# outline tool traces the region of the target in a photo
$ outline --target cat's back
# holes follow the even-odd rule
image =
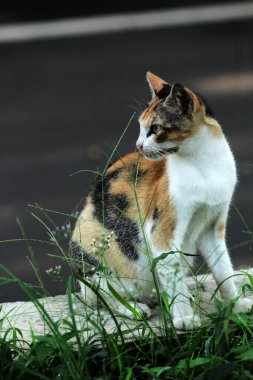
[[[161,222],[167,215],[169,206],[168,193],[168,187],[166,171],[166,160],[155,161],[151,161],[141,156],[137,153],[131,153],[124,156],[111,165],[107,170],[104,175],[98,175],[91,191],[87,196],[84,207],[77,221],[72,237],[72,250],[71,254],[77,261],[81,261],[80,257],[85,255],[85,261],[90,261],[93,266],[93,258],[97,256],[96,251],[99,244],[103,244],[103,236],[108,236],[113,232],[114,238],[110,245],[110,249],[106,250],[106,256],[110,268],[120,268],[123,264],[127,267],[128,260],[133,261],[137,261],[139,256],[137,246],[142,243],[141,225],[146,220],[151,220],[156,227],[158,215]]]
[[[149,160],[137,153],[131,153],[124,156],[111,165],[104,174],[98,175],[90,192],[85,201],[84,207],[81,213],[74,232],[74,237],[81,233],[82,236],[92,235],[94,229],[102,231],[104,228],[109,231],[114,230],[124,221],[126,229],[129,224],[139,225],[144,220],[154,215],[156,206],[162,210],[168,204],[168,181],[166,171],[166,159],[162,159],[158,161],[153,161]]]
[[[136,152],[125,155],[110,166],[103,177],[97,178],[93,189],[90,195],[93,199],[93,203],[98,209],[102,206],[101,202],[104,197],[103,207],[110,213],[117,208],[117,217],[121,217],[122,213],[126,216],[137,221],[140,217],[140,212],[145,218],[153,210],[155,201],[157,202],[161,197],[165,198],[168,191],[168,187],[166,171],[166,158],[159,161],[150,161]]]
[[[144,187],[145,185],[150,187],[157,186],[157,184],[162,178],[166,173],[166,160],[165,158],[158,161],[152,161],[142,156],[139,153],[135,152],[126,155],[119,159],[109,167],[106,173],[105,177],[109,178],[113,177],[119,182],[124,181],[125,185],[135,185],[135,187]],[[124,190],[124,187],[120,189]]]

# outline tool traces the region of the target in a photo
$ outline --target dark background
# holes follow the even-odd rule
[[[189,7],[199,5],[221,4],[221,0],[203,0],[199,1],[195,0],[157,0],[135,1],[117,1],[87,1],[73,0],[69,1],[63,0],[1,0],[0,7],[0,21],[3,23],[8,23],[12,21],[22,22],[26,21],[45,20],[53,20],[65,18],[76,18],[82,16],[88,16],[105,14],[109,14],[148,10]],[[222,4],[231,3],[235,3],[239,0],[222,0]]]
[[[172,83],[179,82],[202,93],[211,105],[223,127],[236,158],[239,177],[239,182],[230,215],[228,230],[228,242],[234,264],[237,268],[252,265],[251,241],[253,228],[252,187],[253,171],[252,148],[253,126],[253,88],[251,84],[253,73],[253,20],[162,29],[142,32],[130,32],[22,43],[0,44],[0,179],[0,240],[23,238],[25,233],[29,238],[49,241],[47,229],[32,213],[36,214],[51,230],[64,225],[70,220],[73,227],[74,219],[54,212],[69,214],[80,205],[92,183],[93,175],[89,173],[71,174],[82,169],[96,170],[104,167],[113,148],[138,105],[149,99],[149,91],[145,79],[146,70],[150,70]],[[45,274],[45,270],[57,264],[63,264],[65,276],[68,272],[67,267],[61,260],[48,255],[60,254],[60,250],[44,243],[27,243],[19,242],[0,243],[0,261],[20,278],[31,283],[36,283],[36,276],[27,258],[34,254],[40,271],[47,287],[53,294],[63,292],[66,287],[53,281]],[[0,5],[2,23],[85,15],[103,13],[105,9],[88,9],[86,13],[82,8],[74,9],[69,13],[62,9],[58,12],[45,10],[43,14],[23,5],[22,12],[15,2],[4,1]],[[131,123],[118,150],[123,154],[134,150],[139,129],[136,116]],[[26,299],[19,287],[10,284],[0,287],[0,300],[5,301]],[[37,203],[43,208],[55,211],[46,213],[27,205]],[[61,230],[62,244],[66,249],[68,239]],[[113,9],[109,11],[129,11],[135,8]],[[164,6],[165,2],[156,2],[156,6]],[[16,220],[17,216],[22,224],[22,229]],[[182,5],[195,3],[185,1]],[[6,276],[2,270],[0,276]]]

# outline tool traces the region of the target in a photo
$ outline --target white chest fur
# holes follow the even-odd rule
[[[185,204],[193,206],[203,204],[213,206],[230,201],[236,182],[236,171],[235,162],[231,151],[225,137],[221,138],[216,138],[211,135],[207,128],[203,127],[191,140],[186,142],[179,153],[174,155],[169,156],[167,168],[167,172],[169,183],[169,191],[173,198],[178,203]]]
[[[208,129],[203,126],[198,133],[190,141],[189,139],[177,154],[169,156],[168,160],[167,169],[169,188],[169,193],[173,200],[176,211],[177,224],[178,224],[174,243],[182,245],[182,240],[186,233],[188,236],[195,235],[195,239],[200,231],[201,226],[205,225],[212,219],[222,213],[225,208],[226,213],[232,196],[236,182],[236,170],[233,156],[225,137],[219,138],[212,136]],[[190,240],[194,240],[192,236]]]

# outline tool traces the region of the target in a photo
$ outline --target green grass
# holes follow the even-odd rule
[[[65,284],[70,316],[68,320],[56,321],[52,319],[39,300],[38,295],[48,295],[41,271],[37,264],[33,244],[39,243],[27,237],[22,227],[22,240],[28,245],[29,259],[36,274],[38,284],[27,284],[20,280],[5,267],[0,268],[5,274],[0,280],[0,284],[3,292],[5,284],[14,283],[22,289],[27,298],[33,302],[48,328],[49,333],[39,337],[32,331],[32,341],[26,341],[22,334],[14,325],[0,336],[0,379],[127,379],[241,379],[253,379],[253,322],[252,315],[234,313],[232,305],[228,305],[214,297],[215,313],[210,315],[207,323],[198,330],[178,335],[168,322],[170,318],[169,309],[162,294],[159,295],[161,302],[159,306],[165,323],[163,335],[158,335],[148,320],[138,321],[136,329],[122,322],[122,318],[117,315],[102,292],[86,279],[80,279],[96,292],[102,303],[97,312],[101,319],[88,311],[84,301],[82,313],[75,311],[74,301],[77,293],[74,284],[77,277],[73,275],[71,261],[66,252],[66,244],[70,238],[72,221],[79,217],[74,212],[69,215],[62,215],[64,228],[56,226],[51,215],[58,214],[51,210],[46,210],[36,205],[35,209],[43,215],[34,214],[36,219],[45,229],[48,235],[48,240],[38,242],[47,246],[52,257],[57,256],[60,263],[65,263],[70,275],[63,277],[59,265],[47,271],[50,277]],[[105,327],[106,322],[102,317],[102,310],[106,310],[117,328],[109,334]],[[248,275],[249,284],[243,288],[249,292],[253,291],[253,277]],[[123,303],[116,291],[111,285],[111,297],[115,297]],[[138,327],[138,335],[130,341],[128,337],[134,334]],[[157,264],[157,258],[151,264],[152,271]],[[80,316],[83,320],[82,327],[77,323]],[[87,339],[83,338],[85,331],[90,333]],[[53,247],[59,254],[51,254]],[[169,253],[165,253],[160,259],[167,257]],[[139,312],[132,310],[137,318]],[[8,245],[13,241],[7,241]],[[64,325],[64,331],[60,328]]]
[[[5,274],[0,280],[1,292],[9,283],[14,283],[21,288],[28,299],[33,302],[48,328],[49,334],[38,336],[31,330],[32,340],[27,342],[20,330],[13,326],[0,335],[0,379],[28,379],[120,379],[125,380],[138,379],[194,379],[198,380],[205,379],[215,380],[228,379],[253,379],[253,319],[251,315],[233,313],[233,304],[228,305],[214,297],[215,313],[209,316],[208,322],[199,329],[178,335],[170,324],[170,305],[167,304],[163,294],[158,294],[160,312],[163,317],[163,334],[157,334],[148,320],[138,321],[135,328],[128,327],[111,307],[103,293],[87,280],[82,279],[97,295],[102,305],[97,310],[97,318],[88,310],[83,300],[83,313],[76,311],[74,306],[75,282],[77,278],[73,273],[73,263],[66,250],[73,226],[78,217],[75,210],[70,214],[62,213],[46,209],[35,203],[32,215],[45,231],[48,239],[39,241],[28,237],[20,221],[18,221],[22,238],[1,242],[1,245],[19,241],[27,243],[28,259],[36,275],[37,284],[27,284],[20,280],[6,268],[0,266],[1,271]],[[54,280],[65,284],[70,318],[55,322],[37,297],[49,295],[44,279],[45,275],[37,265],[34,244],[42,244],[48,247],[48,255],[65,267],[65,276],[59,265],[47,271],[47,275]],[[106,322],[101,315],[104,308],[117,327],[110,334],[106,329]],[[111,297],[115,297],[127,307],[127,302],[116,292],[111,283]],[[248,274],[249,284],[246,291],[253,292],[253,277]],[[155,273],[155,267],[158,261],[150,259],[151,271]],[[109,158],[106,168],[117,150],[118,143]],[[138,336],[129,341],[129,336],[133,335],[138,328]],[[53,220],[62,218],[61,226]],[[134,315],[138,318],[138,312],[130,307]],[[0,326],[8,316],[4,316],[0,320]],[[83,320],[82,328],[78,322],[81,316]],[[89,332],[89,337],[84,339],[84,332]],[[167,257],[169,253],[164,253],[160,260]],[[138,198],[135,192],[137,206],[138,208]],[[155,290],[159,293],[157,285]]]
[[[181,335],[177,335],[173,329],[169,329],[168,336],[158,336],[149,326],[148,321],[138,323],[139,337],[130,341],[125,338],[126,326],[121,327],[118,320],[118,330],[110,334],[105,330],[103,321],[91,325],[92,334],[85,342],[77,326],[71,295],[72,289],[72,277],[68,282],[67,291],[71,321],[64,321],[69,330],[60,333],[59,323],[54,322],[33,293],[31,287],[19,280],[6,269],[9,279],[17,283],[29,297],[35,305],[49,328],[50,333],[44,336],[32,335],[32,341],[26,344],[26,349],[19,348],[24,342],[21,332],[13,326],[0,337],[0,379],[168,379],[253,379],[253,321],[250,315],[232,313],[232,305],[227,305],[215,299],[216,313],[212,315],[209,322],[198,330]],[[84,314],[84,320],[89,316]]]

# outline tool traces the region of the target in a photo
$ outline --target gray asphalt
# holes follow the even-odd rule
[[[179,82],[200,92],[204,80],[211,82],[218,76],[231,75],[237,77],[243,74],[253,75],[253,21],[210,25],[139,32],[19,44],[0,45],[0,153],[1,157],[0,164],[0,240],[23,237],[16,219],[20,220],[28,237],[49,241],[45,226],[31,214],[34,213],[52,229],[54,225],[42,212],[27,205],[38,203],[41,207],[64,213],[71,213],[83,199],[91,185],[93,177],[89,172],[71,176],[77,170],[103,168],[112,150],[132,115],[137,102],[142,103],[149,99],[149,91],[145,79],[146,70],[151,70],[173,83]],[[252,187],[253,182],[252,153],[253,121],[253,86],[246,91],[239,86],[238,92],[235,84],[231,91],[212,91],[204,87],[204,95],[213,108],[231,144],[238,165],[239,181],[230,215],[228,231],[228,244],[231,248],[231,254],[236,267],[252,265],[251,245],[245,242],[252,237],[253,226]],[[27,258],[31,253],[25,243],[21,242],[0,243],[0,261],[20,278],[30,283],[36,283],[36,276]],[[50,292],[55,295],[65,290],[63,285],[52,280],[45,274],[45,270],[60,263],[64,266],[64,275],[68,275],[68,269],[61,260],[50,256],[60,253],[47,244],[37,243],[32,245],[43,278]],[[138,133],[138,124],[135,116],[119,148],[121,154],[133,151]],[[17,285],[10,284],[0,287],[0,301],[22,300],[26,298]],[[49,212],[49,216],[58,227],[68,221],[66,217]],[[67,238],[62,245],[67,246]],[[242,243],[246,243],[242,247],[236,247]],[[0,276],[5,276],[2,270]]]

